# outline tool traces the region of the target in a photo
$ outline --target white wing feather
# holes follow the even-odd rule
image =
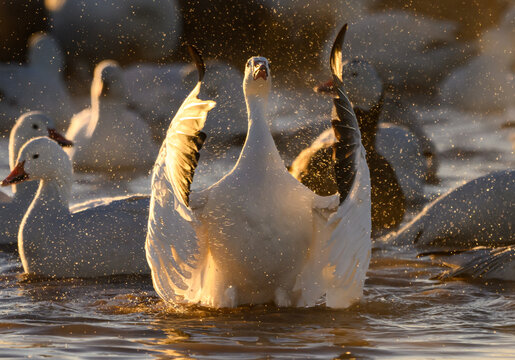
[[[189,186],[187,176],[191,184],[196,161],[191,159],[191,154],[198,150],[197,145],[188,139],[197,136],[204,125],[208,113],[215,105],[215,101],[205,101],[198,99],[201,83],[199,82],[181,106],[168,129],[167,136],[161,148],[153,170],[152,183],[152,189],[146,245],[147,260],[151,269],[154,287],[161,298],[168,302],[174,303],[181,302],[189,290],[193,273],[200,257],[199,242],[195,229],[196,221],[194,214],[188,204],[189,200]]]
[[[350,193],[333,214],[328,219],[314,208],[314,237],[310,251],[310,257],[305,267],[296,282],[294,290],[301,291],[301,295],[298,306],[315,306],[325,293],[327,306],[335,308],[345,308],[361,298],[371,255],[371,243],[370,182],[369,172],[365,157],[365,151],[362,147],[358,156],[357,173]]]

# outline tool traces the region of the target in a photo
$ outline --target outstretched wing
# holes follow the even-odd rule
[[[492,249],[474,249],[469,251],[473,253],[477,252],[476,256],[473,256],[473,258],[457,268],[443,273],[438,276],[439,280],[444,280],[452,278],[456,278],[467,277],[475,279],[484,279],[515,280],[515,246],[506,246]]]
[[[314,305],[322,295],[326,294],[326,306],[340,308],[347,307],[361,297],[371,254],[371,223],[370,178],[357,120],[350,102],[345,94],[341,77],[341,50],[347,25],[344,25],[337,37],[331,53],[331,66],[334,82],[338,97],[334,99],[332,126],[338,141],[333,146],[333,157],[336,179],[340,197],[340,205],[327,221],[324,213],[327,209],[315,208],[313,212],[314,220],[314,238],[310,252],[310,260],[299,278],[295,288],[303,291],[299,305]]]
[[[205,139],[205,134],[201,132],[208,113],[215,105],[214,101],[206,101],[198,99],[201,83],[205,70],[204,64],[196,49],[190,46],[189,49],[199,72],[199,81],[195,87],[183,103],[172,121],[154,166],[152,178],[152,188],[146,244],[147,260],[151,268],[154,287],[159,295],[166,301],[174,303],[182,301],[189,298],[188,293],[193,272],[199,259],[199,243],[195,230],[196,219],[189,205],[190,188],[199,157],[199,151]]]

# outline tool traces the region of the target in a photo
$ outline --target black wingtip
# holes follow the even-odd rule
[[[198,49],[194,46],[189,44],[187,45],[188,51],[189,53],[196,66],[199,76],[199,82],[203,80],[206,70],[205,64],[202,57],[199,52]]]
[[[341,79],[341,70],[340,70],[342,59],[342,49],[346,32],[348,28],[348,24],[344,24],[340,30],[333,44],[331,52],[330,61],[330,65],[333,77],[338,77],[336,78]]]

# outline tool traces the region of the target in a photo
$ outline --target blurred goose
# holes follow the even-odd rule
[[[470,62],[454,71],[441,85],[440,95],[442,103],[453,105],[465,110],[478,112],[503,111],[515,103],[515,53],[513,49],[515,42],[515,6],[512,6],[506,13],[499,26],[484,33],[479,42],[482,51],[477,57],[473,58]]]
[[[437,278],[441,280],[446,280],[456,278],[491,280],[502,280],[515,281],[515,245],[510,246],[494,247],[495,248],[485,247],[478,247],[468,250],[424,253],[419,256],[431,256],[431,258],[451,268],[451,269],[440,274]]]
[[[120,68],[116,62],[107,60],[98,64],[95,70],[94,78],[91,88],[91,108],[86,109],[73,117],[66,136],[76,144],[69,152],[75,168],[80,171],[102,173],[112,177],[125,178],[148,172],[152,165],[158,150],[157,146],[152,140],[151,132],[147,124],[134,112],[128,109],[125,94],[125,86]]]
[[[111,58],[125,64],[136,61],[161,61],[168,57],[178,44],[182,31],[182,23],[177,0],[126,0],[122,2],[115,2],[107,0],[90,1],[82,0],[46,0],[45,4],[50,13],[53,34],[63,46],[67,53],[73,54],[71,61],[72,69],[86,61],[87,70],[104,59]],[[80,40],[76,37],[80,33]]]
[[[384,103],[384,91],[381,79],[373,67],[366,60],[354,59],[343,66],[342,75],[350,101],[353,105],[363,138],[367,161],[370,171],[372,190],[372,226],[375,233],[385,229],[398,227],[403,218],[407,201],[413,203],[420,202],[423,198],[423,186],[426,170],[421,148],[413,134],[404,128],[390,124],[379,125]],[[293,176],[320,195],[327,195],[336,193],[335,177],[329,164],[331,160],[331,147],[337,140],[332,129],[328,129],[308,148],[302,151],[292,164],[290,170]],[[317,88],[318,92],[329,92],[332,88],[332,81]]]
[[[352,58],[360,56],[368,60],[376,69],[385,83],[401,89],[408,88],[419,90],[434,86],[451,68],[462,62],[470,52],[470,49],[456,41],[455,36],[457,25],[453,22],[433,19],[406,11],[392,11],[369,14],[355,18],[348,36],[346,47],[346,53]],[[344,13],[347,9],[343,8],[339,10]]]
[[[65,130],[74,111],[73,104],[63,79],[64,59],[58,44],[51,36],[44,34],[37,34],[30,39],[27,64],[21,65],[16,64],[0,65],[0,115],[3,119],[0,123],[0,129],[9,130],[21,114],[28,111],[41,110],[55,121],[56,129]]]
[[[128,92],[129,102],[133,109],[139,112],[151,127],[155,134],[162,140],[170,121],[189,91],[195,84],[197,80],[196,68],[190,64],[176,64],[166,65],[144,64],[133,65],[125,69],[123,73]],[[209,138],[207,146],[209,149],[211,142],[215,148],[234,143],[235,138],[239,139],[244,138],[246,131],[245,108],[243,96],[240,89],[243,75],[231,65],[218,61],[207,61],[206,66],[206,73],[200,95],[208,96],[217,102],[224,103],[224,108],[215,108],[210,114],[210,121],[204,129]]]
[[[441,251],[470,249],[477,246],[495,247],[515,244],[513,221],[515,217],[515,191],[515,170],[506,170],[489,174],[473,180],[441,196],[425,207],[423,211],[396,233],[390,234],[381,240],[387,243],[402,246],[413,245],[428,251]]]
[[[36,195],[22,220],[18,237],[19,252],[25,273],[48,277],[93,277],[120,274],[137,274],[149,272],[145,259],[144,244],[149,198],[136,196],[115,200],[77,212],[71,212],[69,208],[72,182],[72,165],[69,158],[56,142],[44,137],[39,137],[28,142],[21,148],[15,168],[2,182],[2,187],[28,180],[39,180],[39,187]]]
[[[36,137],[47,136],[55,141],[60,145],[64,147],[72,146],[72,142],[66,139],[56,131],[53,120],[40,112],[29,112],[20,117],[11,131],[9,145],[9,164],[12,171],[15,168],[17,156],[22,146],[28,141]],[[17,240],[19,225],[37,190],[37,184],[33,182],[13,185],[14,196],[6,203],[0,204],[0,244],[15,244]]]
[[[346,26],[336,39],[332,54],[332,68],[339,95],[334,100],[333,125],[339,141],[335,146],[335,169],[340,196],[320,197],[302,185],[288,173],[273,141],[266,119],[267,98],[271,90],[270,68],[267,58],[251,57],[246,64],[243,86],[248,112],[248,134],[239,158],[234,168],[215,184],[202,191],[189,191],[205,135],[201,131],[208,113],[216,103],[197,99],[204,71],[200,57],[192,50],[200,74],[198,83],[180,108],[171,124],[155,165],[152,180],[152,195],[146,249],[155,289],[160,296],[170,304],[195,303],[216,307],[233,307],[238,305],[273,302],[279,306],[313,306],[325,294],[327,306],[341,308],[349,306],[360,298],[370,257],[370,181],[357,122],[341,84],[341,48]]]

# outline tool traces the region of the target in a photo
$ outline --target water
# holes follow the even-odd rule
[[[346,310],[332,310],[321,306],[309,309],[280,309],[270,305],[245,307],[229,310],[213,310],[197,307],[169,309],[157,296],[153,289],[150,277],[119,277],[96,279],[47,280],[28,277],[22,274],[22,268],[16,254],[0,251],[0,358],[18,358],[22,357],[103,359],[107,357],[124,358],[234,358],[243,359],[282,358],[309,358],[313,359],[346,358],[462,358],[515,358],[515,282],[472,282],[431,280],[444,268],[403,249],[388,249],[374,252],[362,301]],[[513,127],[506,126],[513,118],[513,111],[487,117],[419,106],[419,113],[440,154],[440,185],[427,188],[427,196],[433,197],[470,179],[495,170],[513,167]],[[90,176],[79,176],[79,182],[75,185],[76,201],[93,196],[97,191]],[[149,178],[144,177],[129,185],[133,191],[148,192]],[[7,159],[2,157],[1,172],[7,174]],[[6,140],[1,140],[0,145],[3,155],[7,147]],[[229,164],[218,164],[217,169],[225,169]]]

